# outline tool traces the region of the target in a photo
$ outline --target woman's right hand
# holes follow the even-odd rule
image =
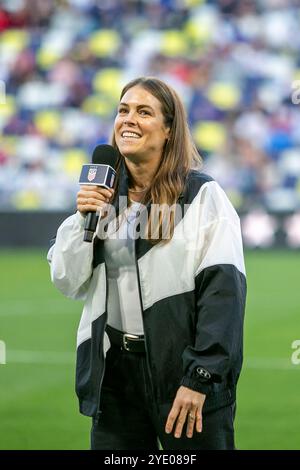
[[[85,216],[87,212],[99,212],[103,216],[106,206],[112,200],[114,193],[114,189],[107,189],[99,186],[91,185],[82,185],[77,195],[77,209],[81,214]]]

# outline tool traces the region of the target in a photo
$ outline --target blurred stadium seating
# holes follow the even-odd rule
[[[300,38],[299,34],[300,4],[299,0],[83,0],[1,0],[0,5],[0,79],[2,94],[0,101],[0,211],[67,211],[73,209],[81,165],[89,160],[92,150],[97,144],[109,142],[120,89],[128,80],[141,75],[155,75],[172,84],[184,100],[194,138],[205,163],[205,170],[219,181],[241,214],[245,241],[250,246],[272,246],[277,232],[282,241],[295,248],[300,246],[300,115],[298,103],[300,94]]]

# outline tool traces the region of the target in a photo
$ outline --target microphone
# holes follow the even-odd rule
[[[118,158],[118,151],[110,145],[98,145],[94,150],[92,156],[92,164],[87,164],[83,165],[79,180],[79,184],[100,186],[106,188],[112,188],[115,178],[116,173],[115,169]],[[84,231],[84,241],[88,242],[92,242],[93,236],[97,226],[99,215],[96,211],[89,211],[86,216]]]

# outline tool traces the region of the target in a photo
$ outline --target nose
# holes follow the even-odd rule
[[[130,112],[129,110],[124,119],[124,124],[135,125],[137,121],[136,119],[136,115],[134,110],[131,110]]]

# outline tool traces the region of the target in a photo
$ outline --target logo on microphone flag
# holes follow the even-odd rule
[[[88,181],[93,181],[95,179],[97,172],[97,168],[93,168],[93,167],[89,169],[87,177],[88,179]]]
[[[79,184],[98,185],[98,186],[111,187],[112,183],[111,179],[115,172],[113,168],[108,165],[104,164],[84,164],[82,168],[79,180]]]

